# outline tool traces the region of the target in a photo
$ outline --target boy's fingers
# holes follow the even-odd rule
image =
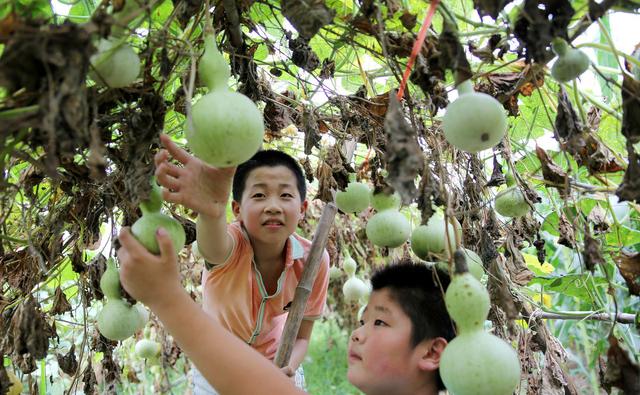
[[[156,234],[156,238],[158,242],[161,257],[165,258],[168,257],[173,257],[175,254],[173,243],[167,231],[163,228],[158,228]]]
[[[145,248],[135,238],[128,227],[121,228],[118,238],[122,248],[126,249],[128,253],[133,255],[140,254],[147,252]]]
[[[193,157],[186,151],[181,148],[176,144],[165,134],[161,134],[160,137],[162,143],[172,156],[178,161],[183,164],[188,163]]]

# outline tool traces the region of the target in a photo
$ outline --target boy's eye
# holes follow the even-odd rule
[[[255,193],[251,196],[254,198],[260,198],[264,197],[264,194],[262,193]]]
[[[280,196],[287,198],[293,198],[293,195],[290,193],[284,193]]]
[[[374,322],[374,326],[387,326],[387,324],[383,321],[379,319],[376,319]]]

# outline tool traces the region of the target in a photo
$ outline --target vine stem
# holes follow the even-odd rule
[[[535,318],[563,320],[587,320],[610,321],[615,321],[626,324],[633,324],[635,319],[635,315],[628,313],[599,313],[587,311],[588,312],[548,312],[539,310],[534,312],[530,317]]]
[[[402,100],[407,82],[409,76],[416,58],[421,49],[425,39],[427,31],[430,26],[437,7],[439,3],[439,0],[433,0],[430,4],[429,8],[415,42],[409,59],[406,66],[400,86],[398,90],[397,97],[399,101]]]

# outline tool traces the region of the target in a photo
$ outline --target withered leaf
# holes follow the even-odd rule
[[[404,204],[410,204],[416,196],[417,191],[415,183],[416,176],[422,171],[424,161],[424,157],[417,140],[417,136],[415,131],[407,121],[402,107],[395,94],[389,95],[389,107],[387,111],[384,123],[384,127],[388,142],[386,152],[386,162],[388,174],[387,181],[401,196]]]
[[[313,72],[321,64],[318,56],[311,48],[308,43],[308,41],[303,38],[299,37],[298,38],[289,40],[289,47],[292,51],[291,59],[293,64],[309,72]]]
[[[620,201],[633,201],[640,202],[640,159],[636,153],[632,145],[628,141],[627,145],[628,155],[628,166],[625,172],[622,183],[619,186],[615,193],[619,197]]]
[[[540,7],[540,1],[526,0],[522,7],[514,28],[514,34],[519,41],[524,45],[526,60],[529,61],[533,60],[541,64],[547,63],[554,55],[549,49],[551,41],[554,37],[568,37],[567,28],[575,12],[568,0],[552,1],[544,1],[544,7]]]
[[[330,60],[326,58],[322,61],[322,65],[321,70],[319,76],[320,79],[329,79],[334,77],[335,69],[335,62],[334,60]]]
[[[596,204],[587,217],[588,223],[592,224],[594,231],[596,235],[604,233],[608,231],[610,225],[605,210],[599,205],[601,204]]]
[[[87,366],[83,372],[82,376],[83,386],[83,390],[84,394],[89,395],[93,395],[98,393],[95,387],[97,386],[97,379],[91,363],[92,355],[88,356],[88,362]]]
[[[456,33],[456,29],[445,19],[443,31],[440,36],[438,44],[438,49],[440,52],[439,61],[441,68],[450,70],[454,73],[456,86],[472,77],[473,73],[463,48]]]
[[[625,280],[629,289],[629,293],[640,297],[640,253],[630,253],[623,250],[615,261],[620,273]]]
[[[323,0],[281,0],[282,13],[303,37],[310,40],[323,26],[332,23],[335,11],[327,7]]]
[[[563,139],[568,139],[575,135],[580,135],[583,131],[584,126],[583,126],[574,109],[563,87],[561,85],[558,95],[558,107],[555,122],[555,128],[559,136]]]
[[[603,385],[610,393],[611,387],[616,387],[622,390],[624,394],[636,394],[640,393],[640,368],[630,355],[620,344],[619,340],[612,335],[608,338],[610,347],[607,353],[607,365]]]
[[[78,363],[75,354],[75,346],[73,343],[69,351],[66,355],[56,354],[57,361],[60,368],[63,372],[71,376],[75,375],[78,368]]]
[[[505,245],[506,267],[513,282],[521,286],[525,286],[534,276],[534,274],[527,266],[523,256],[516,244],[514,233],[509,233],[507,237]]]
[[[416,26],[417,22],[417,17],[416,15],[411,13],[407,10],[404,10],[403,14],[400,18],[400,20],[402,24],[407,30],[412,31],[415,26]]]
[[[55,336],[55,332],[47,322],[45,317],[36,301],[30,296],[20,306],[12,318],[13,346],[14,353],[21,354],[29,354],[34,358],[38,360],[46,357],[49,345],[49,338]]]
[[[541,163],[541,166],[544,179],[549,182],[555,186],[560,186],[561,191],[565,189],[563,187],[567,180],[567,174],[561,167],[554,163],[550,157],[545,150],[538,146],[536,146],[536,154]]]
[[[49,314],[54,315],[62,314],[66,312],[71,312],[72,308],[60,286],[58,286],[55,291],[54,298],[53,306],[49,312]]]
[[[597,265],[604,265],[605,261],[602,254],[600,242],[592,237],[589,230],[589,225],[585,223],[584,244],[584,249],[582,253],[583,261],[587,270],[591,271],[593,273]]]
[[[0,365],[0,394],[4,394],[8,393],[9,387],[10,389],[13,385],[5,369],[4,364]]]
[[[313,147],[320,148],[320,144],[321,138],[319,131],[317,119],[313,111],[305,107],[302,117],[303,131],[305,136],[304,141],[304,151],[306,155],[311,155]]]
[[[511,0],[473,0],[474,6],[480,16],[488,15],[495,19],[497,18],[500,12],[507,4],[511,2]]]
[[[505,184],[506,180],[505,176],[502,171],[502,167],[498,161],[496,156],[494,153],[493,160],[493,168],[490,180],[486,183],[485,187],[495,187]]]
[[[282,129],[294,123],[292,116],[293,110],[290,106],[290,102],[288,99],[294,98],[294,94],[291,91],[287,90],[278,95],[272,93],[266,103],[263,114],[266,128],[272,133],[278,132]]]
[[[561,213],[559,217],[558,229],[560,236],[558,240],[558,243],[565,246],[569,248],[575,248],[576,244],[575,233],[574,229],[571,223],[567,219],[565,214]]]
[[[634,144],[640,141],[640,82],[629,76],[625,73],[623,73],[622,97],[623,105],[622,104],[623,112],[622,127],[621,131],[630,143]]]

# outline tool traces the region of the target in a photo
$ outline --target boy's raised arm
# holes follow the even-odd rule
[[[160,249],[160,256],[149,253],[132,235],[125,227],[118,236],[122,246],[118,251],[121,282],[129,294],[149,307],[157,316],[182,349],[208,381],[223,395],[268,394],[304,394],[294,386],[293,382],[275,367],[272,363],[209,317],[189,296],[180,284],[177,266],[177,258],[168,234],[163,230],[158,231],[157,238]]]
[[[229,254],[233,246],[231,238],[227,233],[226,208],[230,193],[235,168],[215,168],[205,163],[178,146],[166,135],[162,134],[160,138],[163,145],[166,149],[161,150],[155,155],[156,175],[158,182],[164,187],[163,192],[164,200],[182,205],[198,213],[197,230],[198,248],[205,259],[213,263],[221,263]],[[182,166],[169,162],[170,156],[178,161]]]

